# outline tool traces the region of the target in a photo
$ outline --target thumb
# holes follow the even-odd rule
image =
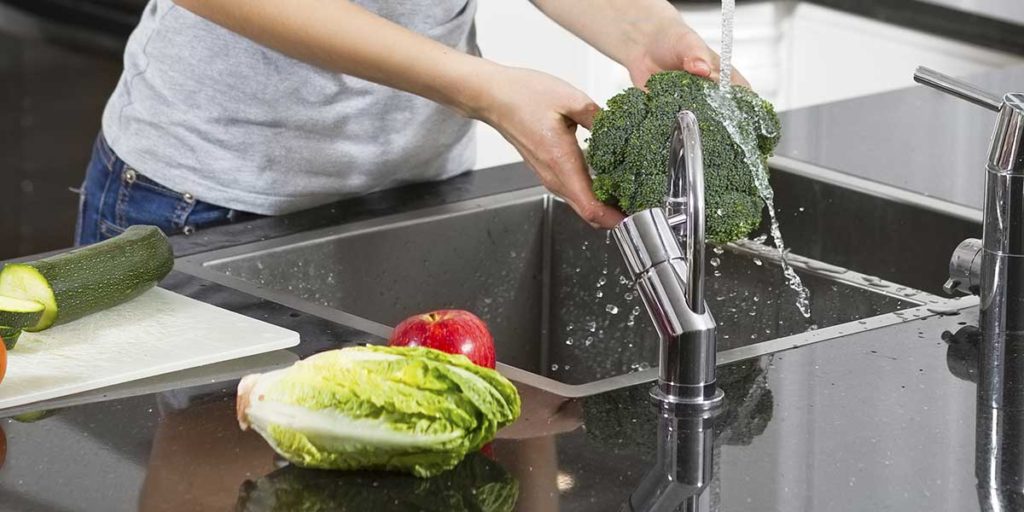
[[[563,114],[571,121],[591,131],[595,115],[602,110],[594,101],[584,94],[580,93],[579,97]]]

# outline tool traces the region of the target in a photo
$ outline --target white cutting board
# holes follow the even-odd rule
[[[300,342],[298,333],[232,312],[159,288],[155,288],[127,303],[39,333],[23,333],[14,350],[8,352],[7,375],[0,384],[0,410],[185,369],[295,346]]]

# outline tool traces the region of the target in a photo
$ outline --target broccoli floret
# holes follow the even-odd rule
[[[745,237],[760,224],[764,203],[757,190],[751,166],[747,164],[742,151],[726,129],[709,99],[717,90],[717,83],[680,71],[670,71],[653,74],[646,84],[648,93],[632,87],[610,99],[607,108],[596,115],[587,153],[587,160],[594,173],[594,192],[600,200],[616,206],[628,214],[663,205],[667,189],[667,171],[669,140],[674,129],[676,116],[682,109],[695,113],[701,131],[705,169],[706,237],[710,243],[723,244]],[[738,128],[756,136],[760,158],[767,160],[779,140],[780,123],[772,105],[748,89],[734,85],[732,96],[742,116]]]

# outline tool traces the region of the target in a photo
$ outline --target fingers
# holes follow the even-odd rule
[[[589,130],[591,129],[595,115],[600,111],[600,107],[584,93],[579,92],[578,96],[564,114],[569,119],[575,123]]]
[[[713,75],[712,65],[707,61],[705,57],[699,56],[689,56],[684,58],[683,69],[691,74],[715,80],[718,78]],[[717,72],[713,72],[716,76]]]
[[[612,229],[624,219],[624,215],[617,209],[601,202],[594,194],[592,188],[592,181],[583,164],[578,166],[563,168],[561,174],[561,181],[564,188],[561,192],[561,196],[570,205],[580,218],[595,228]]]
[[[626,216],[621,212],[603,203],[594,195],[594,191],[590,187],[590,176],[586,176],[585,186],[579,189],[574,189],[562,197],[577,215],[593,227],[609,229],[619,224]]]
[[[567,137],[561,144],[565,145],[560,151],[542,147],[530,148],[515,144],[529,165],[536,173],[545,187],[551,192],[566,201],[578,216],[594,228],[612,229],[625,217],[620,211],[601,202],[592,192],[592,181],[587,171],[582,152],[573,137]],[[537,149],[543,152],[550,152],[550,154],[536,153]]]

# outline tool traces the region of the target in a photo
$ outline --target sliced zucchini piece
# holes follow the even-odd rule
[[[19,329],[35,326],[40,320],[43,314],[45,307],[43,304],[33,301],[9,297],[0,296],[0,326],[5,326]]]
[[[21,328],[16,328],[0,326],[0,339],[2,339],[4,345],[7,350],[13,350],[22,332]]]
[[[171,271],[174,261],[173,253],[169,242],[160,229],[154,226],[131,226],[123,233],[111,239],[33,262],[8,264],[0,272],[0,295],[34,301],[44,305],[43,315],[36,324],[23,330],[30,332],[37,332],[117,305],[134,298],[153,287]]]

